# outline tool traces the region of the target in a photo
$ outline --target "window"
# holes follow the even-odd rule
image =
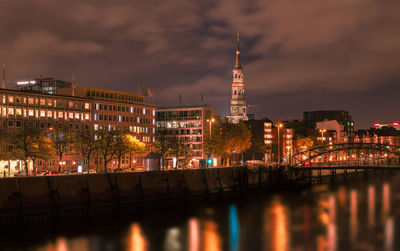
[[[63,118],[63,112],[59,111],[61,112],[58,112],[58,118]]]
[[[14,103],[14,97],[13,96],[9,96],[8,99],[9,104],[10,103]]]
[[[146,112],[146,109],[144,107],[143,109],[143,113],[145,116]]]
[[[47,117],[50,118],[52,117],[52,111],[47,111]]]
[[[69,101],[68,104],[69,108],[73,108],[74,103],[71,101]]]
[[[85,109],[88,110],[90,109],[90,107],[89,103],[85,103],[84,106]]]
[[[14,108],[8,108],[8,115],[14,115]]]
[[[29,117],[30,116],[34,116],[34,110],[33,109],[29,109],[28,112]]]
[[[74,118],[74,114],[70,112],[68,115],[69,119],[73,119]]]
[[[79,119],[80,118],[79,113],[75,113],[75,119]]]
[[[45,99],[40,99],[40,104],[41,106],[45,106]]]
[[[88,113],[86,113],[85,116],[85,120],[89,120],[90,117]]]
[[[34,105],[34,99],[32,98],[28,98],[28,104],[30,105]]]
[[[22,114],[22,109],[18,108],[16,110],[16,114],[17,116],[21,116]]]
[[[54,106],[53,105],[53,100],[49,99],[47,101],[47,105],[50,107]]]
[[[40,117],[45,117],[46,116],[46,112],[44,110],[40,110]]]

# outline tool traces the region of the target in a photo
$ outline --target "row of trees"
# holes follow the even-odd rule
[[[66,154],[72,154],[79,155],[82,161],[87,163],[87,169],[90,170],[90,163],[94,155],[103,157],[104,171],[106,171],[108,163],[115,159],[118,160],[118,170],[121,170],[121,161],[124,156],[130,154],[141,154],[145,152],[146,148],[145,144],[136,139],[132,134],[120,129],[111,129],[103,128],[97,131],[85,130],[74,132],[68,130],[47,128],[49,129],[43,130],[35,128],[22,128],[12,133],[3,133],[2,142],[2,146],[1,158],[6,159],[15,158],[24,160],[25,166],[25,171],[28,175],[28,160],[32,160],[34,173],[36,171],[35,164],[37,159],[47,160],[55,156],[59,159],[58,171],[61,172],[61,162]]]
[[[203,152],[210,157],[215,156],[221,156],[227,159],[227,165],[229,162],[230,158],[236,154],[239,154],[249,149],[252,144],[251,139],[251,131],[242,123],[236,124],[232,124],[220,121],[216,121],[216,123],[212,125],[212,132],[210,138],[210,133],[203,134],[204,138],[203,143]],[[157,140],[154,147],[161,158],[163,168],[167,164],[166,160],[175,157],[177,161],[177,166],[181,166],[186,167],[193,156],[192,151],[189,147],[189,145],[182,142],[178,136],[174,135],[173,136],[169,135],[164,131],[158,131]]]

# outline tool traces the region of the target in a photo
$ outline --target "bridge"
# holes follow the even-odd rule
[[[330,169],[350,169],[359,168],[366,169],[387,168],[400,169],[400,146],[386,144],[366,143],[343,143],[339,144],[325,145],[315,147],[298,153],[292,156],[290,166],[293,168]]]

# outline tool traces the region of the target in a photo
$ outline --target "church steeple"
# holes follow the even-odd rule
[[[245,87],[244,78],[244,71],[241,65],[240,60],[239,34],[237,32],[236,43],[237,43],[235,65],[232,71],[232,76],[233,80],[232,83],[230,107],[230,116],[228,116],[228,121],[231,123],[239,123],[240,120],[247,120],[247,111]]]
[[[240,61],[240,51],[239,40],[240,42],[239,32],[237,32],[237,36],[236,38],[237,42],[236,57],[234,69],[242,69],[242,67]]]

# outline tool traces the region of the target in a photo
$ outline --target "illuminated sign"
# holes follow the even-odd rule
[[[382,125],[379,123],[374,123],[374,127],[380,127]]]
[[[399,122],[393,122],[393,126],[397,127],[398,125],[399,127]]]
[[[17,85],[23,85],[32,84],[36,84],[36,81],[34,80],[30,80],[32,81],[21,81],[17,82]]]

